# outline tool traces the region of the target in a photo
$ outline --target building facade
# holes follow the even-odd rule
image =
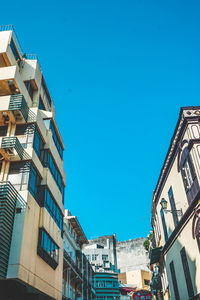
[[[145,238],[138,238],[136,239],[132,239],[124,241],[117,241],[116,247],[117,255],[117,264],[120,271],[120,273],[122,273],[136,270],[140,270],[149,271],[148,267],[149,263],[149,260],[148,253],[145,249],[143,245],[145,240]]]
[[[200,203],[200,122],[200,107],[185,107],[181,109],[178,121],[158,181],[156,188],[153,195],[152,210],[152,225],[154,234],[150,250],[150,262],[153,273],[151,287],[158,299],[174,299],[178,300],[195,299],[200,299]]]
[[[50,95],[36,55],[24,54],[12,26],[0,26],[0,32],[0,282],[1,296],[3,300],[28,299],[62,299],[63,249],[63,240],[62,236],[64,209],[64,191],[66,178],[63,166],[63,155],[64,145],[55,118],[54,104]]]
[[[88,240],[88,244],[83,246],[83,251],[87,258],[90,262],[95,272],[108,272],[110,271],[117,272],[117,263],[116,242],[116,235],[111,235],[107,236],[103,236],[96,239]]]
[[[84,244],[83,251],[90,263],[95,273],[94,275],[95,281],[94,279],[95,284],[96,296],[97,300],[118,300],[120,296],[118,277],[116,245],[116,235],[102,236],[96,239],[90,240],[89,239],[88,244]]]
[[[127,285],[129,287],[133,287],[137,290],[143,289],[145,290],[149,290],[150,288],[150,271],[142,270],[134,270],[126,272],[122,273],[119,273],[118,276],[120,282]]]
[[[95,279],[96,299],[99,300],[118,300],[120,299],[120,295],[118,279],[118,274],[113,272],[95,272]]]
[[[70,300],[79,299],[90,300],[95,299],[94,278],[94,272],[89,262],[85,256],[82,251],[82,245],[88,243],[87,239],[79,222],[76,216],[72,216],[69,210],[65,210],[64,226],[63,237],[64,244],[63,279],[63,300]]]

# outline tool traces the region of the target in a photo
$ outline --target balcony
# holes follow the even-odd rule
[[[157,263],[159,263],[162,250],[162,247],[158,247],[156,248],[150,248],[149,256],[150,260],[150,265]]]
[[[15,117],[16,121],[19,120],[23,120],[27,122],[28,120],[29,113],[29,109],[26,101],[23,95],[19,94],[20,95],[11,95],[8,110],[11,111],[12,111]]]
[[[26,80],[24,80],[19,72],[19,68],[15,65],[11,66],[9,66],[7,67],[1,68],[0,77],[0,96],[16,95],[23,94],[26,100],[29,107],[33,106],[32,105],[32,100],[30,96],[26,86],[24,82]]]
[[[22,59],[23,53],[23,52],[16,34],[13,26],[11,25],[2,25],[0,28],[1,43],[0,48],[0,67],[4,67],[10,65],[18,63],[19,64]]]
[[[1,144],[0,151],[1,155],[7,160],[9,161],[28,160],[30,159],[30,157],[26,151],[22,146],[17,137],[3,137],[1,138],[0,139]]]
[[[19,200],[23,204],[24,200],[10,182],[6,181],[4,182],[0,182],[0,278],[6,278],[8,265],[9,256],[12,236],[14,222],[16,207],[17,200]]]
[[[0,97],[0,112],[5,114],[3,114],[2,118],[3,116],[4,122],[9,121],[9,117],[13,123],[18,122],[22,123],[30,121],[31,122],[35,122],[36,118],[36,116],[29,108],[25,99],[23,95],[19,94],[18,95],[14,95],[4,96]]]
[[[82,280],[82,273],[78,266],[77,265],[68,254],[64,249],[64,254],[63,259],[64,257],[64,262],[69,265],[76,275],[78,275],[79,279]]]
[[[162,286],[161,277],[160,273],[155,273],[157,272],[153,273],[153,275],[150,286],[151,290],[154,293],[158,293],[156,292],[162,290]]]

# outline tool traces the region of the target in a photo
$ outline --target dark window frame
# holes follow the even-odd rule
[[[50,128],[52,132],[52,137],[54,141],[56,147],[61,158],[62,160],[63,158],[63,148],[61,144],[57,135],[57,133],[54,125],[51,119],[50,124]]]
[[[42,149],[40,153],[40,158],[43,166],[49,168],[50,171],[60,191],[62,195],[62,201],[64,205],[64,197],[65,187],[63,182],[61,173],[59,171],[56,163],[49,149]]]
[[[180,300],[179,292],[177,283],[175,270],[174,268],[174,264],[172,260],[170,263],[170,269],[171,275],[173,286],[175,298],[176,300]]]
[[[177,212],[176,205],[174,198],[173,189],[172,191],[172,186],[171,186],[168,192],[168,195],[172,211],[172,214],[175,228],[178,225],[179,221]]]
[[[40,191],[41,181],[42,179],[37,170],[33,165],[31,162],[30,167],[30,169],[28,185],[28,189],[31,194],[36,200],[38,202],[40,198]],[[31,186],[33,181],[32,180],[32,179],[35,175],[35,180],[34,187]]]
[[[185,148],[182,154],[180,165],[180,169],[186,193],[191,189],[192,185],[193,184],[196,177],[196,173],[194,167],[190,153],[188,149],[189,148]],[[187,172],[184,170],[187,169]]]
[[[183,247],[180,252],[182,263],[183,268],[184,272],[185,280],[187,288],[189,298],[192,299],[190,298],[194,297],[194,291],[192,283],[192,279],[191,278],[189,266],[187,258],[187,253],[186,255],[185,247]]]
[[[32,85],[31,80],[28,80],[24,81],[24,83],[28,92],[31,99],[33,102],[34,90],[34,89]]]
[[[17,47],[16,47],[13,39],[11,37],[10,47],[15,58],[18,63],[20,60],[21,60],[19,52],[17,49]]]
[[[42,226],[39,230],[38,242],[37,253],[47,264],[55,270],[57,268],[59,261],[59,247],[54,241],[48,233]],[[51,248],[50,249],[50,253],[48,252],[47,247]],[[53,253],[57,250],[58,252],[58,254]],[[47,246],[46,248],[45,241],[47,241]]]
[[[46,110],[46,109],[43,102],[42,98],[40,95],[39,100],[38,108],[42,110]]]
[[[165,219],[164,212],[163,208],[161,208],[160,212],[162,223],[164,233],[165,241],[166,242],[167,242],[169,237],[168,238],[168,233]]]

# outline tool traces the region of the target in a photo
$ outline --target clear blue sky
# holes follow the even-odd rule
[[[176,123],[181,106],[200,105],[200,0],[170,0],[166,1],[154,0],[74,0],[40,1],[36,0],[32,2],[22,1],[2,1],[1,6],[1,23],[14,25],[25,53],[38,53],[45,78],[56,107],[56,119],[65,143],[65,168],[67,175],[67,183],[65,197],[66,208],[70,209],[78,218],[88,238],[109,234],[116,233],[119,240],[141,237],[147,235],[150,229],[150,216],[152,196]]]

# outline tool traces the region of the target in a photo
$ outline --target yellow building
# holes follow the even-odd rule
[[[150,288],[150,272],[143,270],[131,270],[133,271],[129,271],[122,273],[118,274],[118,278],[120,282],[129,286],[133,286],[135,290],[146,289],[144,290],[149,290]]]
[[[65,175],[63,164],[63,155],[64,145],[56,123],[54,105],[43,76],[37,57],[33,55],[24,54],[12,26],[0,26],[0,33],[0,279],[1,299],[35,299],[62,299],[63,251],[63,243],[62,234],[64,210],[64,199]]]
[[[199,299],[200,295],[200,230],[200,204],[199,206],[200,197],[200,127],[199,123],[200,107],[186,107],[181,108],[179,117],[157,184],[154,193],[152,205],[152,225],[154,234],[150,251],[150,262],[153,272],[154,270],[151,286],[155,294],[159,293],[159,299],[174,299],[178,300]]]

